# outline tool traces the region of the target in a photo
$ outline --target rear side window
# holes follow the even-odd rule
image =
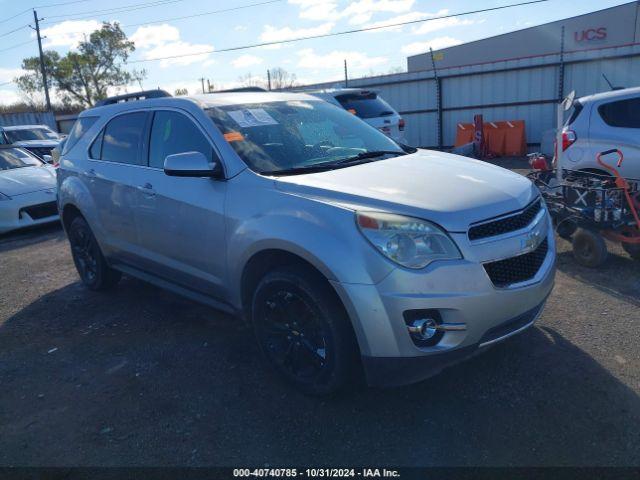
[[[370,93],[366,94],[351,94],[339,95],[336,98],[342,107],[361,118],[372,118],[393,115],[395,112],[391,106],[385,101],[374,93]]]
[[[604,104],[599,106],[598,111],[604,122],[608,125],[613,127],[630,128],[640,128],[640,98],[633,98]]]
[[[584,107],[580,102],[576,100],[573,105],[573,109],[565,125],[569,126],[570,125],[574,123],[574,122],[578,117],[582,111]]]
[[[140,153],[143,141],[147,114],[146,112],[136,112],[118,116],[111,120],[104,129],[91,146],[90,153],[92,158],[111,162],[135,165],[143,165]]]
[[[188,152],[201,152],[209,159],[213,159],[213,150],[210,144],[203,134],[194,123],[194,122],[184,115],[173,111],[157,111],[154,116],[151,134],[149,153],[149,167],[163,168],[165,158],[169,155]]]
[[[98,118],[99,117],[83,117],[78,119],[77,119],[66,141],[65,146],[63,150],[63,154],[65,154],[75,146],[78,142],[90,128],[94,125]]]

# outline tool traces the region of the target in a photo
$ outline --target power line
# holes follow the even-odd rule
[[[0,53],[17,48],[24,45],[32,43],[36,41],[35,39],[32,39],[15,45],[2,49],[0,49]]]
[[[30,25],[26,24],[22,26],[14,29],[10,31],[0,34],[0,37],[4,37],[21,30],[30,27],[28,26]]]
[[[97,15],[115,13],[125,13],[131,11],[177,3],[185,1],[186,0],[155,0],[157,1],[134,4],[126,6],[116,7],[108,9],[79,12],[68,14],[64,14],[49,16],[45,19],[47,20],[59,18],[79,17],[81,18],[74,18],[71,20],[80,20],[88,18],[93,18]],[[88,14],[90,16],[81,17]]]
[[[48,8],[58,6],[62,6],[67,5],[87,2],[92,0],[72,0],[74,1],[62,2],[53,4],[36,6],[31,7],[24,10],[14,15],[3,20],[0,20],[0,24],[7,22],[24,14],[29,12],[34,9],[38,8],[40,9],[44,8]]]
[[[270,4],[283,2],[285,0],[268,0],[262,2],[251,4],[235,7],[205,12],[184,16],[167,18],[145,22],[138,23],[132,24],[128,24],[121,26],[124,28],[138,26],[148,25],[152,24],[172,21],[176,21],[193,18],[221,13],[249,8],[259,6]]]
[[[159,23],[178,21],[193,18],[211,15],[255,7],[282,2],[286,0],[267,0],[261,2],[221,9],[183,16],[176,17],[172,17],[137,23],[121,25],[121,28],[127,28],[148,25]],[[84,31],[77,30],[77,31],[64,32],[69,34],[78,33],[84,33]]]
[[[544,3],[551,0],[531,0],[524,2],[464,12],[417,20],[380,25],[331,33],[292,38],[278,41],[266,42],[234,47],[230,47],[223,49],[213,50],[161,57],[129,61],[128,63],[139,63],[164,60],[209,54],[242,50],[301,41],[315,39],[346,35],[356,33],[408,25],[450,18],[494,11],[521,6]]]

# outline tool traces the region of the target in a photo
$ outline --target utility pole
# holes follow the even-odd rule
[[[344,78],[345,88],[348,87],[348,74],[347,61],[348,60],[344,59]]]
[[[443,119],[442,96],[442,84],[437,71],[433,49],[430,47],[429,49],[430,53],[433,72],[436,90],[437,119],[437,137],[438,147],[441,151],[443,148]]]
[[[267,79],[268,89],[270,92],[272,88],[271,85],[271,74],[269,68],[267,71]]]
[[[209,78],[208,80],[207,78],[207,93],[211,93],[213,90],[212,85]]]
[[[41,37],[39,23],[39,19],[36,10],[33,10],[35,25],[35,29],[37,36],[40,64],[43,84],[44,86],[45,95],[47,110],[51,112],[51,104],[46,73]]]
[[[201,77],[199,80],[201,81],[202,91],[203,94],[205,94],[204,77]]]

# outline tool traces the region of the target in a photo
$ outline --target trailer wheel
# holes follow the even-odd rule
[[[640,261],[640,244],[624,243],[623,241],[622,245],[623,249],[634,259]]]
[[[566,219],[559,220],[555,226],[557,234],[562,238],[571,242],[571,238],[578,228],[574,220]]]
[[[573,236],[572,247],[573,245],[573,254],[577,262],[582,265],[591,268],[595,268],[601,266],[605,261],[608,254],[606,244],[602,236],[598,233],[592,230],[584,229],[578,229]]]

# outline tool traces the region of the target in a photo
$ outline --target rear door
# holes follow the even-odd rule
[[[138,197],[138,185],[144,184],[145,162],[142,153],[145,147],[146,137],[145,133],[150,116],[147,111],[137,111],[119,115],[111,119],[92,143],[89,152],[89,161],[84,175],[94,198],[98,213],[100,233],[99,238],[106,254],[114,259],[128,263],[136,263],[140,256],[140,246],[137,234],[135,210]]]
[[[138,224],[140,241],[144,246],[145,268],[158,276],[214,297],[224,298],[223,280],[225,269],[224,203],[226,188],[226,181],[209,178],[168,177],[163,170],[165,158],[169,155],[197,151],[203,154],[220,165],[220,161],[210,141],[199,123],[189,114],[180,110],[165,109],[154,112],[151,127],[146,182],[139,191]]]
[[[616,148],[623,152],[624,159],[619,171],[623,176],[631,178],[640,178],[640,97],[605,102],[595,105],[592,113],[589,136],[593,154],[606,150]],[[615,165],[615,156],[608,156],[609,163]]]

